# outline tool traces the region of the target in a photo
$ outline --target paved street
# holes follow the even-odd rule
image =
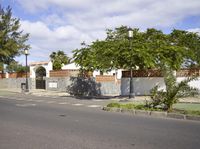
[[[99,100],[82,100],[69,97],[37,97],[29,95],[17,94],[12,94],[8,95],[0,95],[0,149],[161,149],[199,149],[200,143],[200,122],[169,119],[152,118],[126,115],[126,114],[106,112],[101,110],[101,106],[105,105],[109,101]]]

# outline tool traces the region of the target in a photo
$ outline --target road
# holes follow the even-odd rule
[[[107,112],[101,110],[99,106],[92,106],[102,101],[86,101],[74,99],[70,97],[60,98],[37,97],[26,95],[13,95],[11,96],[0,96],[0,149],[162,149],[199,149],[200,145],[200,122],[180,120],[153,118],[136,116],[132,116],[124,114]]]

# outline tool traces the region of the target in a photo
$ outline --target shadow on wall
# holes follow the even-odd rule
[[[76,77],[70,77],[71,85],[70,84],[67,88],[67,92],[71,95],[76,96],[85,96],[89,97],[94,96],[100,96],[101,94],[100,87],[101,87],[100,83],[96,83],[94,79],[92,78]]]

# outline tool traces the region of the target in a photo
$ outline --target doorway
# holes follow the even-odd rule
[[[46,89],[46,79],[45,81],[46,75],[46,69],[43,67],[41,66],[37,68],[36,71],[36,89]]]

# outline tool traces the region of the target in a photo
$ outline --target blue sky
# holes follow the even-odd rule
[[[52,51],[63,50],[67,55],[72,56],[71,52],[73,49],[80,48],[80,43],[84,41],[88,44],[97,39],[104,39],[106,35],[105,30],[109,28],[110,29],[124,25],[140,28],[142,30],[153,27],[162,30],[166,33],[169,33],[173,28],[186,30],[200,33],[200,0],[163,0],[165,1],[157,0],[37,0],[0,0],[1,5],[4,7],[11,6],[13,10],[13,15],[21,20],[21,29],[25,32],[30,34],[30,38],[28,42],[31,47],[29,59],[29,62],[38,61],[48,61]],[[20,56],[15,59],[21,63],[24,63],[24,59]]]

